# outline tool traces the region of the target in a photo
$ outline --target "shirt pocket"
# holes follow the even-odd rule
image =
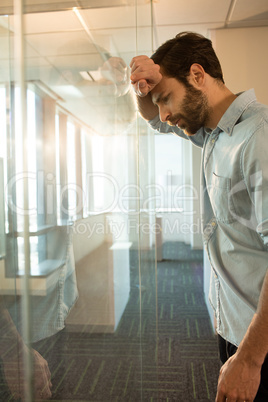
[[[210,200],[213,210],[215,216],[218,221],[226,223],[232,223],[235,219],[235,212],[232,198],[231,193],[231,179],[226,177],[218,176],[217,174],[213,173],[211,184],[209,191]]]

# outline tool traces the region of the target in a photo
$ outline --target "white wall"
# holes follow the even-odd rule
[[[76,263],[84,257],[100,246],[102,243],[106,241],[107,233],[107,224],[105,214],[99,214],[101,215],[92,216],[85,219],[76,221],[73,227],[73,244],[75,261]]]
[[[253,27],[251,28],[242,28],[218,30],[211,31],[211,37],[215,49],[221,63],[226,84],[229,89],[237,93],[254,87],[258,101],[268,104],[268,91],[267,74],[266,74],[268,62],[267,41],[268,43],[268,27]]]

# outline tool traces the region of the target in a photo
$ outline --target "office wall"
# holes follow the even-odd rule
[[[83,258],[89,254],[104,243],[106,239],[106,235],[105,231],[106,227],[105,214],[99,214],[101,215],[92,216],[85,219],[76,221],[73,227],[73,240],[74,254],[75,262],[79,262]]]
[[[255,27],[253,28],[244,28],[217,30],[211,31],[211,38],[222,66],[225,80],[227,87],[235,93],[254,88],[258,100],[263,103],[268,104],[268,88],[266,72],[268,61],[267,43],[268,35],[268,27]]]

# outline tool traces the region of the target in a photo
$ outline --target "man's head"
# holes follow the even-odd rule
[[[202,66],[205,72],[215,79],[220,83],[224,83],[222,71],[219,61],[212,46],[211,41],[199,34],[191,32],[183,32],[178,34],[175,38],[169,40],[160,46],[157,50],[151,57],[152,60],[161,67],[162,72],[167,76],[175,78],[186,86],[190,86],[187,79],[189,75],[191,66],[194,64],[198,64]]]
[[[205,127],[210,117],[211,111],[206,94],[203,91],[196,88],[190,84],[186,86],[175,78],[163,75],[160,83],[151,90],[151,97],[153,104],[157,105],[159,109],[159,116],[162,122],[166,122],[171,125],[177,126],[185,131],[186,135],[194,135],[201,127]]]
[[[219,100],[216,95],[225,88],[221,67],[218,59],[212,47],[211,41],[199,34],[188,32],[179,33],[175,38],[164,43],[151,57],[154,63],[160,66],[160,72],[162,75],[162,81],[151,90],[152,102],[159,107],[159,114],[162,121],[177,126],[185,131],[187,135],[193,135],[202,127],[214,128],[214,121],[215,115],[213,112],[213,99]]]

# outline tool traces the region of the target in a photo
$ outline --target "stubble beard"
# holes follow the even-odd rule
[[[176,115],[172,116],[172,120],[176,125],[176,121],[181,120],[178,125],[188,136],[195,135],[200,128],[205,127],[209,119],[211,113],[211,109],[208,104],[208,100],[206,94],[190,85],[186,87],[186,93],[180,108],[181,112]]]

